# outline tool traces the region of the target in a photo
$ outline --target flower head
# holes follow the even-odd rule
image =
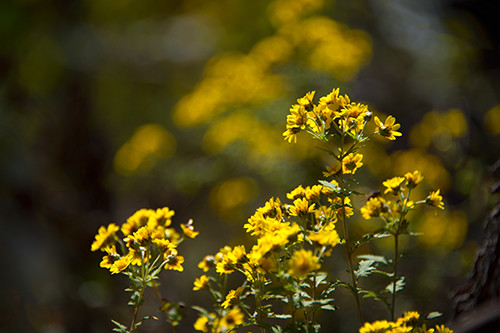
[[[294,200],[293,205],[294,206],[290,206],[290,214],[293,216],[304,216],[314,211],[315,204],[309,205],[309,203],[306,198],[301,198]]]
[[[222,304],[222,308],[226,308],[237,303],[244,288],[242,287],[238,287],[238,288],[234,290],[230,290],[225,300]]]
[[[383,193],[391,193],[395,195],[397,195],[397,194],[401,188],[401,186],[406,179],[403,177],[394,177],[383,182],[383,184],[386,188],[385,192]]]
[[[368,200],[365,205],[360,210],[362,214],[363,218],[368,219],[375,217],[379,217],[382,213],[386,213],[387,212],[389,207],[386,203],[385,199],[381,197],[373,197],[369,199]]]
[[[342,172],[345,174],[354,174],[358,168],[359,168],[364,164],[360,161],[363,159],[363,155],[358,153],[354,154],[355,153],[351,153],[344,157],[342,161]]]
[[[238,307],[231,309],[225,316],[220,319],[219,327],[222,331],[227,332],[231,330],[244,322],[244,315]]]
[[[332,247],[336,245],[340,242],[340,239],[338,233],[334,230],[322,230],[318,232],[310,232],[308,236],[308,238],[312,241],[317,243],[323,246],[330,246]]]
[[[406,173],[404,176],[406,180],[406,186],[411,189],[417,186],[423,179],[423,177],[419,170],[415,170],[413,173],[411,172]]]
[[[199,232],[194,231],[193,221],[194,220],[190,219],[187,224],[181,224],[181,228],[183,231],[184,235],[190,238],[194,239],[199,233]]]
[[[401,133],[397,131],[400,127],[400,124],[395,123],[396,119],[392,116],[390,115],[386,118],[385,123],[382,123],[378,117],[376,116],[374,117],[374,121],[376,125],[376,129],[375,131],[377,132],[382,136],[390,140],[396,140],[395,136],[399,136],[403,135]]]
[[[106,227],[102,226],[99,228],[98,233],[95,237],[95,241],[91,244],[91,251],[98,251],[96,250],[106,251],[112,247],[116,242],[116,233],[119,229],[119,227],[113,223],[111,223]]]
[[[204,275],[202,275],[194,281],[194,285],[193,290],[195,291],[199,290],[208,289],[209,285],[209,280],[208,276]]]
[[[293,276],[297,278],[302,278],[311,272],[320,268],[320,265],[317,257],[313,255],[312,251],[308,250],[300,249],[302,250],[295,251],[292,257],[289,262],[289,268],[288,273]]]
[[[431,192],[428,196],[425,201],[428,205],[442,209],[444,209],[444,204],[442,200],[443,199],[441,195],[440,194],[440,190],[438,189],[437,191]]]
[[[184,262],[184,257],[178,255],[177,250],[173,249],[165,253],[164,256],[165,260],[165,264],[164,268],[168,270],[172,270],[183,271],[183,268],[181,264]]]

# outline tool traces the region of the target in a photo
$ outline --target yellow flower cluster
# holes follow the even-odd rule
[[[289,142],[297,142],[297,134],[304,129],[318,139],[325,140],[331,135],[338,133],[345,133],[357,140],[361,140],[366,124],[372,117],[372,113],[368,110],[368,106],[360,103],[351,102],[349,96],[345,95],[339,95],[339,90],[337,87],[329,94],[320,98],[318,104],[314,104],[313,99],[315,92],[309,92],[303,97],[298,99],[296,104],[292,105],[287,120],[286,130],[283,134],[284,138]],[[400,127],[396,122],[394,117],[389,115],[383,123],[376,115],[374,119],[376,128],[374,132],[390,140],[395,140],[396,136],[403,135],[397,131]],[[346,162],[342,166],[343,173],[353,173],[362,165],[361,160],[363,155],[350,153],[346,158]]]
[[[99,266],[109,269],[112,274],[123,272],[130,268],[147,264],[169,270],[183,271],[182,265],[184,258],[178,254],[177,246],[187,237],[192,239],[199,233],[194,230],[192,219],[186,224],[181,224],[182,234],[178,233],[175,229],[170,227],[174,211],[166,207],[155,210],[149,209],[140,209],[127,219],[120,227],[113,223],[106,226],[101,226],[91,246],[92,251],[99,250],[106,253]],[[123,237],[117,236],[120,230]]]
[[[425,200],[414,202],[409,199],[410,191],[418,185],[423,179],[423,175],[417,170],[413,172],[408,172],[402,177],[394,177],[383,182],[385,188],[384,195],[379,192],[369,197],[365,205],[360,210],[365,219],[380,217],[387,221],[393,220],[405,215],[418,204],[426,204],[437,208],[444,209],[443,199],[438,190],[430,193]],[[395,200],[390,200],[390,198],[395,198]],[[387,193],[388,197],[384,197]]]
[[[419,313],[415,311],[404,312],[403,316],[394,321],[380,320],[371,323],[367,322],[359,329],[359,333],[404,333],[408,332],[425,333],[452,333],[454,331],[442,325],[436,325],[435,328],[427,328]]]

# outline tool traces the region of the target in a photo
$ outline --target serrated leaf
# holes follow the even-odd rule
[[[327,273],[323,272],[318,272],[315,276],[313,280],[313,282],[315,278],[315,285],[317,288],[320,284],[324,283],[323,282],[327,277]]]
[[[373,260],[363,260],[359,262],[358,267],[354,272],[357,280],[358,278],[369,276],[375,268],[375,267],[371,266],[376,262]]]
[[[405,284],[404,277],[400,277],[396,282],[396,289],[395,291],[396,293],[404,288]],[[388,292],[391,294],[393,294],[394,290],[394,284],[392,281],[385,289],[384,291]]]
[[[426,320],[427,318],[428,320],[436,318],[442,316],[443,314],[439,312],[435,311],[430,313],[426,316]]]
[[[383,256],[366,254],[364,255],[359,255],[358,258],[361,259],[368,260],[372,260],[375,262],[379,262],[385,264],[387,264],[387,261],[385,257]]]

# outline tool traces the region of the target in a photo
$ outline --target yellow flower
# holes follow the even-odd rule
[[[341,96],[339,96],[339,88],[335,88],[337,89],[333,89],[331,93],[330,93],[326,96],[320,98],[319,104],[320,106],[324,106],[333,112],[334,112],[336,117],[338,117],[338,111],[342,109],[344,107],[350,104],[350,100],[348,96],[347,95]]]
[[[91,244],[91,251],[95,251],[99,250],[104,251],[111,248],[116,242],[116,233],[120,228],[113,223],[110,223],[107,227],[101,226],[98,231],[98,233],[95,237],[95,241]]]
[[[420,315],[418,312],[414,311],[410,311],[404,313],[403,317],[399,318],[398,319],[396,323],[398,326],[409,327],[414,327],[418,325],[419,321]]]
[[[393,193],[391,194],[397,195],[399,191],[401,188],[401,186],[406,179],[403,177],[394,177],[383,182],[383,184],[386,188],[384,194],[389,193]]]
[[[220,262],[217,262],[216,267],[216,272],[222,275],[223,274],[230,274],[235,271],[233,270],[235,269],[233,261],[226,255]]]
[[[151,238],[151,234],[150,229],[146,226],[142,226],[144,227],[141,227],[131,235],[128,235],[124,240],[127,244],[128,247],[136,250],[141,246],[145,247],[149,245],[150,243]]]
[[[104,255],[100,264],[100,267],[110,269],[113,264],[116,260],[120,259],[120,255],[116,252],[116,248],[114,245],[106,250],[107,254],[105,256]]]
[[[295,144],[297,141],[297,133],[300,132],[300,127],[296,126],[287,126],[287,130],[281,134],[285,137],[283,138],[290,143],[292,143],[292,140]]]
[[[308,238],[312,241],[317,243],[323,246],[329,246],[333,247],[339,243],[340,239],[338,233],[334,230],[320,230],[322,231],[314,232],[310,232],[308,236]]]
[[[230,290],[226,297],[224,302],[222,303],[222,307],[225,308],[226,308],[237,303],[244,288],[243,287],[239,287],[235,290]]]
[[[112,266],[109,268],[111,273],[114,274],[116,274],[123,271],[132,263],[133,259],[131,256],[127,255],[127,256],[121,258],[113,262]]]
[[[239,308],[233,308],[223,317],[221,318],[218,329],[219,328],[224,332],[230,331],[238,325],[242,324],[244,321],[244,315]]]
[[[209,285],[209,280],[208,276],[204,275],[201,275],[199,278],[195,279],[194,284],[193,290],[195,291],[199,290],[208,289]]]
[[[240,246],[235,246],[232,250],[232,251],[227,254],[227,258],[231,261],[232,265],[235,265],[242,264],[248,260],[245,249],[244,245],[238,245]]]
[[[358,168],[359,168],[364,164],[360,161],[363,159],[363,155],[358,153],[355,154],[351,153],[349,154],[343,158],[342,163],[342,172],[345,174],[350,174],[348,173],[354,174]]]
[[[417,170],[413,172],[414,173],[409,172],[404,175],[404,176],[406,180],[406,186],[411,189],[417,186],[423,179],[423,177],[419,170]]]
[[[313,92],[309,92],[303,97],[298,99],[297,102],[302,106],[309,111],[312,110],[313,105],[314,105],[312,100],[313,100],[315,92],[316,91],[311,91]]]
[[[387,320],[384,320],[380,321],[376,321],[372,323],[366,322],[363,327],[359,328],[359,333],[384,333],[394,327],[394,323],[386,321]]]
[[[439,188],[438,190],[430,193],[426,199],[426,201],[425,201],[428,205],[442,209],[444,209],[444,204],[442,200],[443,199],[441,195],[439,194],[440,192]]]
[[[304,277],[311,272],[320,268],[320,264],[318,262],[318,258],[313,255],[312,251],[308,250],[300,249],[302,250],[295,251],[292,257],[289,262],[289,268],[288,273],[292,276],[297,277],[295,278],[300,278]]]
[[[294,200],[300,198],[304,198],[305,196],[305,189],[301,186],[303,185],[299,185],[299,186],[289,193],[287,194],[287,198],[291,200]]]
[[[321,185],[315,185],[311,187],[306,187],[305,192],[306,199],[309,201],[316,202],[320,201],[321,193],[323,186]]]
[[[202,261],[198,263],[198,268],[199,268],[204,271],[202,272],[207,272],[209,269],[215,265],[215,257],[211,255],[208,255],[204,257]]]
[[[448,328],[443,325],[436,325],[436,329],[437,333],[453,333],[453,330],[452,330]]]
[[[199,232],[194,231],[193,221],[194,220],[190,219],[187,224],[181,224],[181,228],[183,231],[184,235],[190,238],[194,239],[199,233]]]
[[[301,198],[294,200],[293,205],[294,206],[290,206],[290,214],[293,216],[304,216],[314,211],[315,204],[309,205],[309,203],[306,198]]]
[[[396,140],[395,136],[399,136],[403,135],[399,132],[396,131],[400,128],[400,124],[395,123],[396,119],[392,116],[390,115],[386,118],[385,123],[382,123],[378,117],[376,116],[374,117],[374,121],[376,125],[376,127],[375,131],[381,135],[381,136],[385,137],[390,140]]]
[[[194,324],[194,329],[198,331],[207,332],[210,330],[210,318],[209,318],[206,316],[201,316],[200,318],[199,316]],[[212,315],[215,317],[215,314]]]
[[[184,271],[183,270],[183,268],[181,264],[184,262],[184,257],[180,256],[177,255],[177,250],[173,249],[171,249],[164,254],[165,261],[165,265],[164,268],[170,270]]]
[[[154,213],[149,216],[148,222],[148,226],[152,229],[153,229],[159,226],[163,227],[167,227],[171,225],[171,219],[175,212],[167,207],[163,207],[165,208],[160,208],[155,211]]]
[[[382,213],[386,213],[387,212],[389,207],[388,206],[383,198],[379,197],[373,197],[369,199],[368,200],[365,206],[360,209],[360,210],[364,219],[369,219],[373,217],[379,217]]]
[[[127,219],[127,221],[122,225],[121,230],[124,235],[127,236],[138,230],[140,227],[144,226],[148,223],[149,219],[155,212],[150,209],[140,209]]]
[[[326,166],[326,171],[323,171],[323,176],[325,177],[329,177],[336,174],[340,171],[340,165],[333,164],[330,166]]]
[[[159,251],[163,254],[164,254],[171,250],[176,248],[176,245],[168,240],[169,239],[154,239],[153,242],[154,243],[158,246]]]

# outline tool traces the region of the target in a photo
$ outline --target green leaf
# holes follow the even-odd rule
[[[430,313],[426,316],[426,320],[427,318],[428,320],[436,318],[442,316],[443,314],[439,312],[435,311]]]
[[[366,254],[364,255],[359,255],[358,258],[361,259],[368,260],[372,260],[375,262],[379,262],[385,264],[387,264],[387,261],[385,257],[383,256]]]
[[[396,293],[404,288],[405,284],[404,277],[400,277],[396,282],[396,289],[395,291]],[[388,292],[391,294],[393,294],[394,290],[394,284],[392,281],[385,289],[384,291]]]
[[[127,327],[116,321],[112,320],[110,321],[117,326],[117,327],[113,329],[113,331],[123,333],[128,333],[128,331]]]
[[[337,307],[333,305],[329,304],[325,304],[327,305],[323,305],[322,304],[321,309],[329,311],[336,311],[337,309]]]
[[[315,276],[315,285],[317,288],[320,284],[324,284],[328,282],[324,280],[327,278],[327,273],[323,272],[317,272]],[[312,277],[311,279],[313,279]]]
[[[324,186],[337,193],[340,192],[340,187],[330,182],[323,180],[318,180],[319,183]]]
[[[371,266],[376,262],[373,260],[363,260],[359,262],[358,267],[354,272],[357,280],[358,278],[369,276],[375,268],[375,267]]]
[[[277,319],[289,319],[293,317],[289,314],[273,314],[273,317]]]

